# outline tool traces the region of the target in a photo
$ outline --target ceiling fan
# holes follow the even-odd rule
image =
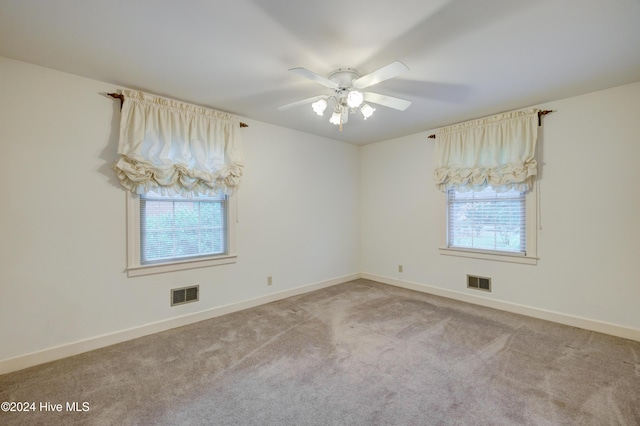
[[[329,105],[332,107],[333,112],[329,122],[335,125],[339,125],[342,131],[342,125],[348,122],[349,113],[355,113],[358,108],[366,121],[376,110],[368,102],[403,111],[411,105],[410,101],[376,93],[359,91],[409,71],[408,67],[400,61],[395,61],[366,75],[362,76],[353,68],[340,68],[330,73],[327,78],[321,76],[302,67],[292,68],[289,71],[320,84],[333,90],[333,95],[321,95],[305,99],[279,107],[278,110],[284,110],[301,105],[311,103],[314,111],[318,115],[322,116]]]

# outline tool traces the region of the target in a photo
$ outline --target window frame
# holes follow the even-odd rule
[[[215,266],[235,263],[237,259],[236,244],[236,201],[235,196],[229,196],[227,200],[227,224],[228,252],[222,255],[202,256],[178,260],[141,264],[141,246],[140,199],[139,195],[127,191],[126,199],[127,213],[127,265],[126,269],[128,277],[132,277]]]
[[[525,206],[526,254],[503,251],[488,250],[454,247],[448,247],[449,206],[447,193],[442,193],[444,209],[444,221],[442,222],[439,252],[441,255],[445,255],[478,259],[533,265],[537,265],[537,217],[538,201],[536,185],[534,182],[533,189],[525,194]]]

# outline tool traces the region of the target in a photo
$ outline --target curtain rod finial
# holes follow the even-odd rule
[[[541,110],[539,111],[538,112],[538,126],[540,127],[542,124],[542,119],[541,121],[542,116],[544,116],[555,111],[551,110]]]
[[[120,108],[122,111],[122,107],[124,102],[124,95],[116,93],[107,93],[107,96],[109,96],[115,99],[119,99],[120,101]]]

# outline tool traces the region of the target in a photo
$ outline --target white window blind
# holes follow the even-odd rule
[[[215,196],[195,196],[191,198],[186,198],[179,196],[163,196],[155,192],[150,192],[140,195],[140,261],[142,265],[171,261],[177,261],[200,257],[221,255],[228,254],[228,240],[227,229],[228,207],[227,196],[223,195]]]
[[[515,190],[503,192],[497,192],[490,187],[480,191],[459,192],[454,189],[448,191],[448,247],[519,253],[526,254],[526,220],[525,193]]]

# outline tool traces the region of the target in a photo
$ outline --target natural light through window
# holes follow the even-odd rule
[[[526,213],[525,194],[518,191],[497,192],[489,187],[481,191],[459,192],[455,190],[448,190],[448,247],[526,254]]]
[[[171,197],[164,197],[154,192],[150,192],[140,196],[140,222],[141,264],[145,264],[185,259],[202,256],[221,255],[227,253],[226,223],[227,219],[227,200],[225,196],[184,198],[179,196]]]

